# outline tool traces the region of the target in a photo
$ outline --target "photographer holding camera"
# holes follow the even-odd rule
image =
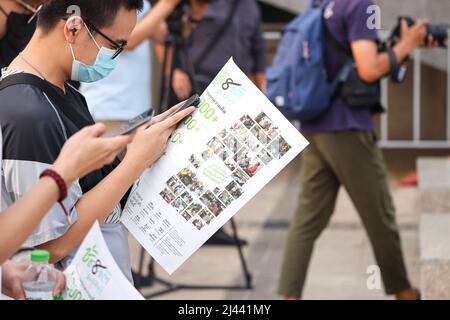
[[[338,192],[341,185],[345,187],[358,212],[370,239],[387,294],[393,294],[398,299],[420,299],[418,292],[409,282],[402,252],[400,237],[396,221],[394,208],[388,187],[386,169],[381,151],[377,146],[372,119],[373,112],[381,106],[369,102],[365,105],[353,106],[343,94],[344,85],[325,112],[314,120],[302,123],[301,130],[311,144],[304,153],[300,174],[302,189],[299,198],[299,204],[289,230],[279,286],[279,293],[287,299],[299,299],[302,295],[308,267],[315,241],[328,224],[333,213]],[[409,27],[407,21],[401,21],[401,33],[399,41],[385,52],[379,52],[377,32],[366,25],[370,17],[367,8],[373,5],[372,0],[335,0],[329,2],[324,12],[325,23],[328,34],[336,41],[326,41],[327,73],[332,78],[338,73],[342,65],[342,51],[348,51],[354,62],[357,81],[368,86],[375,86],[379,79],[391,73],[395,77],[399,66],[415,48],[435,45],[433,37],[427,34],[427,20],[421,20]]]

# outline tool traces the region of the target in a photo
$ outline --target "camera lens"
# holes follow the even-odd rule
[[[448,35],[449,26],[441,24],[429,24],[427,28],[427,34],[432,36],[434,40],[438,42],[439,46],[444,47],[448,46],[447,45]]]

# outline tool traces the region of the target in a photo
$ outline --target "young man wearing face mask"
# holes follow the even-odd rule
[[[0,125],[3,130],[3,145],[2,208],[7,207],[23,195],[38,179],[40,174],[54,162],[66,140],[82,128],[94,123],[83,96],[65,81],[94,82],[107,76],[116,66],[118,57],[124,49],[136,22],[136,10],[142,9],[142,0],[49,0],[39,12],[36,31],[27,47],[3,72],[3,78],[0,85],[25,77],[46,84],[46,94],[36,86],[28,84],[12,85],[0,91]],[[102,231],[111,252],[125,275],[131,280],[130,258],[126,232],[120,220],[129,189],[142,172],[161,157],[175,125],[195,109],[191,108],[162,121],[166,114],[154,119],[152,123],[138,129],[123,161],[100,169],[82,178],[68,190],[68,197],[63,203],[73,223],[66,217],[61,206],[54,206],[23,245],[48,250],[51,255],[51,262],[63,268],[69,263],[79,245],[93,223],[98,219],[102,224]],[[67,11],[75,5],[80,9],[80,16],[68,16]]]
[[[40,7],[46,0],[0,0],[0,69],[10,64],[20,51],[22,51],[28,43],[34,33],[36,26],[36,14]]]
[[[164,21],[181,0],[159,0],[154,6],[150,6],[150,1],[144,1],[144,7],[138,16],[138,23],[128,42],[127,50],[122,54],[119,64],[107,79],[94,83],[85,83],[81,85],[80,90],[87,100],[91,114],[96,121],[100,121],[111,127],[121,125],[129,119],[133,118],[152,108],[151,80],[152,76],[151,55],[150,40],[160,42],[164,40],[166,30]]]

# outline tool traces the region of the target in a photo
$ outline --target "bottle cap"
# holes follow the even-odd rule
[[[34,262],[48,262],[50,258],[50,255],[48,251],[42,250],[33,250],[31,254],[31,261]]]

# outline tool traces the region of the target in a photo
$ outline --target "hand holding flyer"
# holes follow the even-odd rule
[[[125,277],[115,262],[114,259],[109,251],[101,232],[98,221],[92,227],[79,249],[73,261],[64,272],[66,279],[66,287],[63,297],[64,300],[143,300],[142,296]]]
[[[168,273],[172,273],[199,248],[308,145],[307,141],[252,83],[231,59],[224,67],[202,96],[198,110],[186,119],[182,125],[174,132],[165,155],[142,175],[135,185],[131,193],[122,218],[123,223],[150,254]]]

